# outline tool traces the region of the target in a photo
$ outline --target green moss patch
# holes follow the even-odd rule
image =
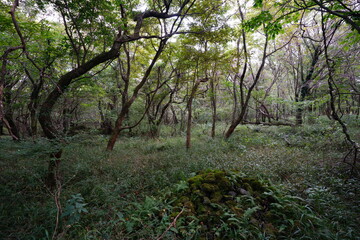
[[[176,220],[172,232],[181,238],[196,239],[285,239],[294,238],[306,235],[312,235],[320,220],[307,208],[301,204],[299,199],[281,193],[269,184],[254,178],[248,178],[242,177],[236,173],[217,170],[208,170],[197,175],[187,180],[186,185],[183,189],[172,194],[173,203],[171,203],[172,209],[170,215],[171,219]],[[319,233],[315,233],[316,236],[320,236]]]

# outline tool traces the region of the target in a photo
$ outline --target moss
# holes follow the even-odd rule
[[[193,226],[195,219],[199,224],[197,240],[206,237],[203,239],[234,239],[231,237],[227,237],[227,233],[216,235],[214,229],[222,229],[222,225],[225,223],[231,228],[236,229],[241,232],[240,227],[250,225],[252,229],[256,229],[260,232],[273,237],[279,234],[278,227],[272,222],[284,222],[279,216],[285,217],[287,214],[274,214],[271,207],[272,203],[276,202],[274,198],[269,195],[263,193],[270,192],[274,189],[255,178],[243,178],[233,172],[228,172],[217,170],[206,170],[187,180],[188,188],[176,193],[174,197],[176,200],[173,205],[178,213],[184,208],[185,210],[181,221],[183,225],[182,227]],[[171,214],[173,218],[176,214]],[[185,236],[178,236],[180,238]]]
[[[208,183],[216,183],[216,174],[214,173],[209,173],[204,176],[203,177],[203,182]]]
[[[215,184],[204,183],[201,185],[201,189],[208,193],[212,193],[217,191],[219,190],[219,186]]]
[[[214,203],[221,203],[221,199],[222,200],[224,196],[222,192],[218,191],[217,192],[213,192],[211,195],[211,202]]]
[[[188,178],[188,183],[195,186],[199,186],[203,181],[203,176],[201,175],[197,175],[193,177],[189,179]]]

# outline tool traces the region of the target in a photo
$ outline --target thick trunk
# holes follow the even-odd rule
[[[31,136],[36,136],[37,134],[37,120],[36,111],[35,109],[31,109],[30,112],[30,124],[31,132]]]
[[[113,131],[111,119],[107,116],[107,114],[103,112],[102,108],[101,101],[99,101],[98,106],[99,111],[101,119],[100,128],[102,133],[106,135],[110,135],[112,132]],[[108,104],[106,110],[111,112],[114,108],[114,105],[110,104]]]
[[[38,84],[34,83],[33,84],[33,88],[30,97],[30,104],[29,102],[28,107],[30,114],[30,135],[34,137],[37,133],[37,114],[39,103],[39,95],[43,85],[43,79],[41,76],[40,79],[38,82]],[[26,71],[28,76],[30,77],[30,73],[27,72],[27,70],[24,71]]]
[[[231,123],[231,124],[226,133],[225,134],[225,139],[228,139],[232,134],[233,133],[240,122],[239,123],[235,121],[236,122]]]
[[[125,106],[123,106],[122,110],[119,115],[116,121],[115,126],[113,130],[107,145],[107,148],[105,148],[109,151],[113,150],[114,146],[119,135],[122,129],[123,125],[123,121],[125,120],[129,107]]]
[[[13,140],[19,140],[20,138],[19,131],[16,124],[15,123],[13,119],[13,115],[12,112],[8,112],[5,114],[5,118],[8,123],[9,126],[11,130],[11,133]]]
[[[67,73],[61,77],[57,83],[55,88],[50,93],[42,105],[40,109],[38,118],[41,126],[45,135],[49,139],[57,139],[59,135],[54,125],[52,120],[51,113],[57,100],[61,97],[64,92],[74,79],[81,76],[96,66],[104,62],[117,57],[119,53],[118,51],[120,46],[119,43],[115,43],[110,51],[102,53],[80,66]],[[48,169],[47,182],[48,187],[52,189],[56,186],[57,177],[56,170],[57,172],[61,162],[61,151],[51,154],[51,158],[55,160],[50,160]]]
[[[104,62],[117,57],[119,53],[118,51],[120,46],[121,45],[115,44],[110,51],[102,53],[80,66],[67,73],[60,78],[52,92],[48,96],[42,105],[40,109],[39,116],[39,121],[46,137],[50,139],[55,139],[57,136],[57,131],[54,126],[52,120],[51,115],[54,105],[74,79],[84,74],[96,66]]]
[[[216,105],[214,105],[213,111],[212,122],[211,137],[214,138],[215,138],[216,132],[216,122],[217,116],[216,109]]]
[[[319,60],[319,58],[323,51],[321,49],[320,45],[314,48],[314,52],[311,57],[312,57],[312,59],[310,67],[306,75],[305,79],[302,80],[302,84],[300,88],[300,91],[297,98],[300,104],[297,109],[296,114],[296,124],[298,125],[302,125],[303,123],[303,117],[304,107],[301,105],[310,94],[310,84],[313,80],[315,73],[315,69],[317,64]]]
[[[13,116],[13,111],[11,103],[12,97],[11,93],[11,89],[6,89],[6,91],[4,93],[4,103],[6,104],[5,107],[5,112],[4,116],[6,121],[7,121],[9,127],[10,127],[9,131],[11,131],[11,133],[13,140],[18,140],[20,139],[20,135],[18,127],[15,122]]]

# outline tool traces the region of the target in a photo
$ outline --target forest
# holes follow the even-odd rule
[[[28,0],[0,0],[0,239],[39,239],[44,240],[89,239],[294,239],[355,240],[360,238],[360,2],[355,0]]]

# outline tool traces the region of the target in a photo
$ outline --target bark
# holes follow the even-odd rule
[[[303,112],[304,108],[301,104],[309,95],[310,93],[310,83],[313,81],[315,73],[315,69],[317,64],[319,60],[319,58],[323,51],[320,45],[314,47],[314,52],[311,57],[311,63],[305,78],[303,79],[302,80],[302,84],[300,88],[299,92],[296,97],[298,103],[300,103],[297,109],[296,116],[296,124],[300,126],[303,122]]]
[[[188,150],[191,146],[191,134],[192,116],[192,106],[193,100],[196,94],[196,92],[201,82],[205,82],[209,79],[206,78],[204,79],[198,79],[196,80],[189,97],[187,105],[188,113],[187,121],[186,140],[186,147]]]
[[[120,133],[122,125],[123,125],[123,121],[125,120],[127,114],[130,107],[131,106],[123,106],[121,111],[116,121],[115,126],[113,130],[110,138],[109,139],[107,146],[107,150],[113,150],[113,148]]]
[[[1,57],[2,65],[1,69],[0,82],[0,122],[2,122],[8,130],[10,135],[11,135],[14,140],[18,140],[19,138],[18,132],[15,125],[8,122],[7,118],[6,120],[5,106],[4,102],[5,98],[6,98],[4,94],[5,94],[4,89],[5,91],[6,80],[8,72],[7,71],[7,65],[8,61],[7,59],[11,52],[15,51],[19,49],[23,49],[23,47],[22,46],[18,46],[16,47],[11,47],[5,50],[4,54]]]
[[[236,75],[235,75],[232,88],[233,92],[233,109],[231,122],[234,122],[235,121],[238,114],[238,107],[239,103],[238,105],[237,89],[237,79]]]
[[[13,139],[14,140],[18,140],[20,139],[20,135],[18,127],[16,123],[15,123],[13,110],[11,102],[12,102],[12,95],[11,91],[12,85],[9,84],[5,86],[4,97],[4,101],[5,105],[4,112],[5,110],[4,118],[7,122],[9,127],[10,127],[11,135]]]
[[[44,73],[46,66],[43,70],[42,68],[40,72],[40,77],[38,81],[36,83],[29,72],[25,67],[25,72],[32,84],[32,91],[30,97],[30,101],[28,105],[28,107],[30,114],[30,135],[34,137],[35,136],[37,135],[37,121],[38,123],[37,117],[37,113],[39,105],[40,100],[39,99],[40,92],[42,88],[44,81],[43,73]],[[48,64],[48,66],[46,67],[48,67],[52,64]]]
[[[98,107],[101,119],[101,123],[100,126],[102,133],[106,135],[110,135],[111,134],[113,129],[112,128],[112,124],[110,119],[104,112],[102,108],[102,104],[100,100],[98,103]],[[105,110],[112,111],[114,106],[114,105],[110,104],[107,104],[107,109]]]
[[[217,117],[217,112],[216,95],[216,91],[214,82],[214,78],[212,78],[210,79],[211,97],[212,115],[212,122],[211,137],[214,138],[215,138],[216,123]]]
[[[60,177],[59,170],[60,168],[62,151],[60,150],[61,151],[57,151],[51,154],[51,159],[49,162],[47,175],[45,179],[45,183],[47,187],[51,190],[55,190],[54,189],[56,186],[56,182],[60,180],[60,179],[57,178]]]
[[[173,106],[171,104],[170,107],[172,114],[172,121],[174,125],[178,124],[179,122],[179,121],[177,117],[176,112]],[[360,105],[360,103],[358,104]],[[358,107],[360,108],[360,106]]]

